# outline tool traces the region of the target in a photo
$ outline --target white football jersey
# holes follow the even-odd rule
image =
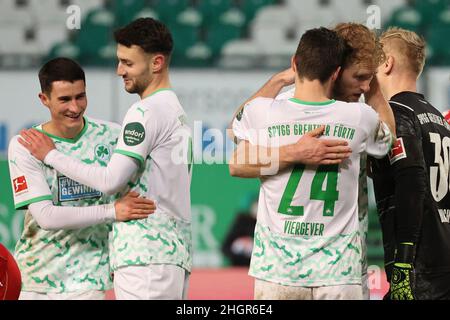
[[[76,230],[43,230],[28,210],[25,214],[24,229],[14,251],[22,276],[22,290],[29,291],[61,293],[79,291],[106,290],[112,287],[109,264],[108,237],[111,228],[111,224],[100,224]],[[116,198],[105,194],[77,182],[61,174],[54,169],[33,157],[18,141],[18,136],[11,138],[8,154],[10,174],[15,206],[18,210],[27,209],[27,205],[49,199],[56,206],[84,207],[110,203]],[[114,123],[85,118],[85,126],[78,136],[73,139],[60,138],[47,133],[53,140],[58,151],[78,159],[85,163],[106,166],[117,143],[120,126]],[[35,128],[42,131],[42,125]]]
[[[358,197],[358,205],[359,227],[360,235],[362,240],[361,249],[362,275],[365,276],[367,275],[368,262],[367,249],[367,243],[368,227],[369,223],[368,219],[369,209],[368,197],[367,176],[367,167],[366,169],[367,161],[367,154],[361,152],[360,163],[360,170],[358,186],[359,186]],[[294,97],[295,90],[295,86],[283,92],[278,95],[275,99],[278,100],[286,100]],[[368,284],[363,282],[363,289],[364,299],[369,299],[369,295]],[[364,95],[361,95],[359,102],[364,103]]]
[[[258,221],[255,233],[255,247],[252,257],[250,274],[258,278],[286,285],[307,286],[331,285],[361,283],[361,240],[358,229],[358,183],[360,164],[360,154],[365,152],[376,157],[383,157],[390,149],[391,135],[386,125],[380,122],[377,113],[367,105],[360,103],[347,103],[333,100],[319,103],[304,102],[296,99],[280,100],[257,98],[250,102],[232,123],[235,136],[256,145],[276,147],[295,143],[303,134],[325,124],[323,139],[345,139],[353,150],[352,155],[340,165],[320,166],[297,165],[293,168],[262,179],[260,191],[258,211]]]
[[[137,159],[141,165],[140,169],[129,184],[130,188],[148,198],[156,201],[157,207],[156,212],[146,219],[119,223],[114,223],[111,254],[111,261],[114,270],[122,266],[135,265],[143,265],[155,263],[164,263],[177,265],[190,271],[191,265],[191,241],[190,186],[192,170],[192,145],[191,132],[186,122],[186,115],[175,93],[169,89],[162,89],[132,105],[126,115],[122,125],[122,130],[115,152]]]

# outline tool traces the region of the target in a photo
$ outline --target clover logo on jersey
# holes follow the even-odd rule
[[[110,159],[111,153],[111,152],[108,145],[103,144],[98,144],[95,148],[94,152],[96,158],[103,161],[107,161]]]
[[[123,139],[126,145],[130,146],[134,146],[138,145],[144,141],[145,137],[145,131],[144,127],[141,123],[135,122],[131,123],[128,123],[125,127],[123,135]]]

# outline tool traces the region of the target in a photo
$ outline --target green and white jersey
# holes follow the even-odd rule
[[[368,266],[367,247],[368,221],[368,209],[369,205],[368,200],[367,177],[367,170],[366,166],[367,160],[367,154],[361,152],[360,157],[360,164],[358,200],[358,206],[359,228],[360,234],[362,239],[361,248],[362,255],[361,259],[362,265],[362,273],[366,275]],[[295,91],[295,87],[280,94],[275,98],[278,100],[285,100],[293,98]],[[363,94],[359,102],[363,102]]]
[[[111,262],[114,270],[120,267],[133,265],[166,264],[176,265],[190,271],[192,262],[191,251],[190,183],[191,179],[192,142],[190,129],[186,123],[186,115],[174,92],[169,89],[162,89],[132,105],[125,116],[117,148],[113,151],[136,159],[141,163],[140,169],[129,184],[129,188],[155,201],[157,206],[156,212],[146,219],[127,222],[114,223],[111,245]]]
[[[317,286],[361,283],[361,237],[359,232],[358,211],[358,182],[360,167],[360,154],[366,152],[379,158],[387,153],[390,147],[391,135],[387,126],[380,121],[376,112],[367,105],[360,103],[348,103],[332,100],[320,103],[308,103],[296,99],[280,100],[257,98],[247,104],[242,113],[233,122],[234,135],[239,139],[248,141],[253,144],[268,147],[277,147],[297,142],[302,135],[324,124],[326,126],[322,139],[345,139],[353,151],[349,159],[338,165],[321,166],[297,165],[289,170],[285,170],[275,175],[262,177],[258,208],[258,221],[255,232],[255,240],[250,269],[250,275],[268,281],[291,286]]]
[[[63,293],[67,292],[110,289],[112,285],[111,281],[109,263],[108,234],[111,228],[110,224],[101,224],[77,230],[65,230],[49,231],[41,228],[28,210],[25,214],[24,229],[15,249],[15,254],[22,276],[22,290],[46,293]],[[35,158],[18,142],[18,136],[14,136],[10,142],[8,158],[15,205],[17,210],[26,209],[29,204],[46,200],[52,201],[55,206],[83,207],[110,203],[113,199],[91,188],[70,179]],[[121,126],[112,123],[85,118],[85,125],[81,133],[74,139],[64,139],[48,134],[53,140],[58,150],[66,155],[77,158],[85,163],[106,166],[115,147]],[[42,132],[42,125],[35,127]]]

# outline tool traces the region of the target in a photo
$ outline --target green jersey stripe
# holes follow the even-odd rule
[[[88,127],[88,122],[86,118],[83,118],[84,122],[84,126],[82,130],[76,137],[71,139],[59,137],[49,133],[45,131],[37,126],[34,127],[34,130],[35,129],[56,140],[71,143],[76,143],[84,134],[87,131]]]
[[[34,203],[46,200],[53,200],[52,196],[50,195],[44,195],[46,196],[42,196],[30,199],[26,201],[19,203],[15,205],[15,209],[18,209],[22,207],[27,206],[32,203]]]
[[[140,163],[142,165],[144,164],[145,160],[141,155],[131,152],[123,150],[117,149],[113,151],[116,153],[131,157],[137,159]]]
[[[156,94],[157,93],[161,92],[162,91],[172,91],[172,89],[170,88],[163,88],[159,89],[148,95],[141,100],[143,100]]]
[[[310,105],[321,106],[328,105],[332,104],[336,102],[336,100],[330,100],[322,102],[311,102],[305,101],[298,99],[294,98],[290,98],[289,101],[300,104],[306,105]]]

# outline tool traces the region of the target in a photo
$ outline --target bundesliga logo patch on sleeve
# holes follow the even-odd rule
[[[393,164],[399,160],[407,157],[406,152],[402,138],[397,138],[396,142],[394,144],[391,149],[391,150],[388,155],[391,164]]]
[[[14,191],[15,195],[19,195],[20,194],[28,191],[27,181],[26,180],[25,176],[21,176],[14,179],[13,180]]]

